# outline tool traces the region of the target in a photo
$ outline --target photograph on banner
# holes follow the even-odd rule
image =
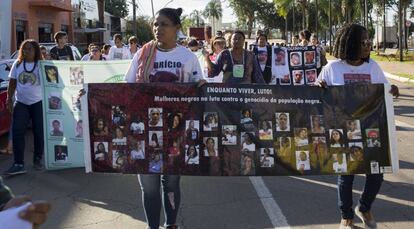
[[[90,146],[86,150],[91,163],[87,165],[87,171],[115,173],[170,174],[212,176],[265,176],[288,175],[352,174],[376,173],[378,171],[392,171],[392,166],[396,166],[391,159],[395,152],[391,151],[390,140],[395,134],[389,132],[387,122],[380,122],[376,120],[387,120],[384,85],[361,85],[330,87],[320,94],[320,87],[304,87],[302,91],[293,90],[295,86],[237,85],[237,90],[232,90],[232,85],[209,85],[199,88],[192,84],[180,85],[164,83],[156,85],[88,84],[89,126],[91,130],[89,137]],[[141,123],[140,133],[135,133],[128,129],[134,123]],[[122,98],[111,94],[128,93],[131,99]],[[351,115],[358,112],[358,120]],[[366,107],[366,103],[378,105]],[[256,93],[267,90],[267,94]]]
[[[79,91],[83,88],[83,83],[98,82],[120,82],[129,65],[128,61],[108,62],[95,62],[51,61],[40,61],[41,75],[44,94],[43,107],[45,138],[45,165],[47,169],[57,169],[79,167],[84,167],[84,142],[83,129],[86,121],[81,119],[82,109],[79,95]],[[122,122],[122,114],[114,113],[113,115],[119,118],[119,122]],[[108,130],[108,126],[102,126],[101,134]],[[119,138],[114,138],[116,142],[120,142]],[[107,140],[112,143],[112,138]],[[97,125],[105,124],[100,122]],[[112,115],[110,111],[107,115]],[[138,128],[134,123],[134,128]],[[88,125],[88,119],[85,124]],[[63,147],[56,147],[59,145]]]
[[[317,61],[320,55],[315,46],[301,46],[289,47],[273,46],[272,65],[272,80],[269,84],[288,85],[310,85],[314,84],[317,78]]]

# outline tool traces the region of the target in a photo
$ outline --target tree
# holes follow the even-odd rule
[[[137,37],[139,43],[145,43],[153,39],[152,27],[150,21],[152,20],[148,17],[144,16],[141,16],[136,19],[137,33],[135,34],[133,30],[133,23],[135,23],[131,20],[127,20],[127,29],[126,31],[127,37],[133,36],[133,35]]]
[[[204,11],[203,12],[203,16],[206,18],[211,18],[212,20],[212,29],[215,33],[215,30],[218,29],[214,27],[215,23],[215,20],[221,18],[222,16],[222,8],[220,2],[219,2],[215,0],[211,0],[207,5]]]
[[[261,0],[263,1],[258,1],[258,6],[257,19],[265,28],[270,30],[273,29],[280,29],[284,35],[285,30],[285,18],[279,15],[273,3],[265,1]]]
[[[247,23],[247,31],[248,29],[247,36],[249,38],[251,38],[252,28],[253,30],[253,24],[255,20],[256,12],[258,12],[259,6],[258,1],[256,0],[229,0],[230,5],[233,9],[236,14],[237,18],[238,16],[239,21],[246,21]]]
[[[124,18],[129,15],[127,14],[129,13],[128,8],[127,0],[105,0],[105,11],[116,17]]]
[[[198,27],[200,27],[201,24],[204,24],[204,20],[202,18],[202,12],[198,10],[195,10],[189,15],[193,23],[194,24]]]

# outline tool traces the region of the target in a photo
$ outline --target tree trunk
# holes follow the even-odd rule
[[[398,16],[398,26],[399,28],[398,32],[399,36],[398,38],[399,48],[399,61],[402,62],[403,60],[403,51],[402,47],[403,31],[402,33],[403,26],[402,13],[403,15],[402,8],[402,0],[399,0],[398,7],[399,7]]]
[[[251,37],[252,30],[253,24],[253,17],[249,17],[248,21],[247,25],[248,23],[248,32],[247,36],[248,34],[248,39],[252,38]]]
[[[403,12],[404,14],[403,18],[404,38],[404,45],[405,49],[408,49],[408,27],[406,26],[407,16],[407,8],[405,5]]]

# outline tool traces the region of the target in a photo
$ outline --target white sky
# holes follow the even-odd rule
[[[157,0],[153,0],[154,6],[154,12],[156,12],[167,4],[167,7],[176,8],[181,7],[183,10],[183,15],[188,15],[194,10],[204,10],[207,4],[211,0]],[[136,0],[138,6],[137,15],[141,15],[152,16],[151,4],[151,0]],[[233,9],[228,6],[228,2],[221,0],[222,4],[223,12],[223,17],[222,22],[226,23],[229,22],[236,22],[237,19],[235,15],[233,15]],[[129,14],[132,15],[132,5],[130,0],[127,1],[130,3],[129,10]]]

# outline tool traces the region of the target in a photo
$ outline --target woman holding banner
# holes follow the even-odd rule
[[[370,58],[370,54],[372,42],[369,38],[368,32],[366,28],[357,24],[348,24],[338,31],[334,47],[334,55],[337,59],[327,64],[322,70],[318,78],[318,85],[324,87],[334,85],[342,85],[354,83],[388,84],[383,71],[375,61]],[[364,190],[359,200],[359,204],[355,209],[355,213],[363,222],[366,228],[376,228],[376,222],[371,212],[371,207],[380,189],[383,179],[383,174],[367,174]],[[342,217],[340,228],[354,228],[353,221],[354,215],[352,197],[352,190],[354,175],[342,175],[338,177],[338,203]],[[398,88],[392,86],[391,92],[394,96],[398,96]]]
[[[244,49],[245,34],[241,31],[235,31],[231,38],[231,44],[232,48],[224,50],[217,56],[215,64],[209,59],[209,53],[205,51],[203,52],[208,69],[209,75],[215,76],[222,72],[223,72],[223,83],[265,83],[261,72],[260,67],[253,53]]]
[[[162,8],[156,15],[153,24],[154,40],[146,44],[135,54],[125,78],[127,82],[149,83],[150,82],[198,82],[201,78],[202,71],[200,65],[196,56],[183,46],[178,46],[176,42],[177,33],[181,27],[180,15],[183,9]],[[180,203],[180,176],[166,175],[139,175],[139,180],[143,194],[142,198],[147,222],[149,228],[159,228],[161,206],[160,185],[162,185],[163,204],[166,220],[165,227],[169,229],[178,228],[176,224],[176,219]]]
[[[34,138],[34,148],[33,167],[37,170],[41,170],[43,167],[41,160],[43,155],[43,122],[42,99],[42,90],[40,82],[39,60],[43,60],[39,45],[35,40],[24,40],[20,47],[18,57],[11,69],[9,76],[10,80],[8,88],[7,99],[7,106],[9,110],[13,115],[12,133],[14,156],[14,163],[5,173],[5,175],[14,175],[26,173],[24,166],[25,132],[27,123],[31,118]],[[15,103],[11,100],[15,96]]]

